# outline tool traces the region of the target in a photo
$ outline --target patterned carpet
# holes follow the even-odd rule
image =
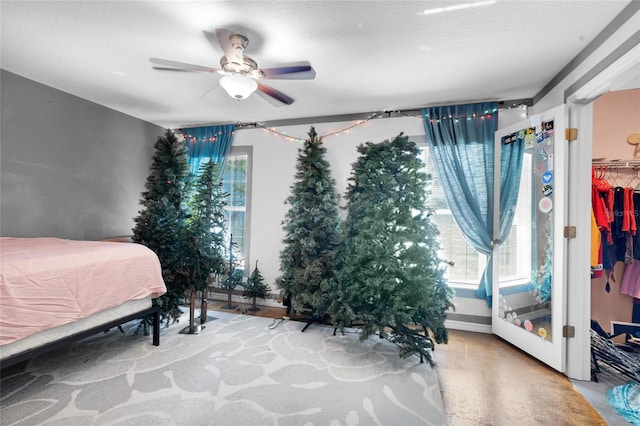
[[[197,335],[179,334],[186,325],[186,319],[161,331],[160,347],[152,346],[150,338],[133,334],[134,324],[126,324],[124,335],[116,329],[87,339],[64,350],[38,357],[19,371],[3,370],[0,386],[0,425],[80,425],[101,424],[124,425],[363,425],[441,425],[445,423],[442,400],[436,374],[427,364],[420,364],[417,358],[400,359],[396,347],[386,340],[372,339],[361,343],[355,333],[333,336],[333,328],[315,324],[302,333],[304,323],[220,312],[209,312],[215,318]]]
[[[612,388],[607,391],[607,398],[609,403],[616,411],[619,414],[635,426],[640,426],[640,383],[636,382],[629,382],[629,383]]]

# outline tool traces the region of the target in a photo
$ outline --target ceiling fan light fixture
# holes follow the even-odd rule
[[[245,76],[236,74],[226,75],[220,79],[220,84],[231,97],[237,99],[245,99],[251,95],[256,90],[258,86],[255,80]]]

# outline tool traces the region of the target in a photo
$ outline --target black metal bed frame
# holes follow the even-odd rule
[[[152,336],[154,346],[159,346],[160,334],[160,310],[158,306],[153,306],[146,309],[105,323],[70,335],[32,349],[27,350],[8,357],[0,361],[0,370],[28,360],[42,354],[67,346],[72,343],[98,333],[107,331],[113,327],[117,327],[127,322],[145,317],[151,315],[153,316],[153,332]]]

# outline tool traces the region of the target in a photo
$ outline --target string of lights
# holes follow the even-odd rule
[[[345,133],[347,133],[354,128],[359,127],[380,116],[385,113],[375,113],[364,119],[359,120],[352,124],[344,128],[327,133],[318,137],[323,140],[329,137],[334,136]],[[259,123],[255,123],[255,127],[261,128],[268,132],[285,139],[290,142],[304,142],[306,138],[302,138],[288,135],[286,132],[279,132],[276,128],[264,126],[263,124]]]
[[[194,143],[198,141],[207,142],[214,142],[217,140],[217,136],[213,136],[197,138],[189,134],[185,133],[182,134],[182,135],[185,141],[188,142]]]
[[[354,129],[367,124],[372,120],[380,118],[401,117],[407,117],[423,119],[422,115],[419,110],[409,112],[398,110],[386,110],[384,111],[372,113],[364,119],[358,120],[347,126],[338,130],[334,130],[319,136],[323,141],[330,137],[348,133]],[[236,129],[247,128],[261,128],[267,132],[291,142],[304,142],[306,138],[289,135],[287,132],[278,130],[276,127],[270,127],[258,122],[244,123],[240,122],[236,124]],[[448,120],[458,120],[487,119],[498,112],[498,108],[485,111],[484,114],[474,114],[470,116],[462,115],[452,115],[436,118],[425,117],[433,123],[437,123]],[[197,138],[187,132],[190,129],[184,129],[182,135],[187,142],[205,141],[214,142],[217,140],[217,135],[222,134],[222,130],[216,135],[207,137]],[[522,105],[513,105],[515,107]],[[509,106],[507,109],[513,108]]]
[[[222,131],[224,130],[219,130],[215,135],[199,137],[197,137],[187,132],[190,129],[182,129],[182,136],[186,142],[194,143],[199,141],[202,142],[215,142],[219,136],[226,132]],[[231,131],[232,136],[235,131]],[[215,127],[214,125],[210,127]]]
[[[420,113],[408,113],[397,110],[391,110],[389,111],[377,112],[364,119],[356,121],[348,126],[338,130],[328,132],[328,133],[318,136],[323,140],[329,137],[347,133],[353,129],[362,126],[375,119],[392,115],[396,116],[418,118],[423,119]],[[268,132],[283,138],[290,142],[304,142],[306,138],[302,138],[289,135],[285,132],[278,131],[276,128],[263,126],[261,123],[253,123],[253,126],[261,128]],[[433,123],[438,123],[443,120],[456,120],[465,119],[469,120],[477,118],[484,120],[490,118],[492,114],[496,113],[497,109],[490,111],[485,111],[485,114],[480,115],[474,114],[471,116],[454,116],[442,117],[438,119],[429,119]]]

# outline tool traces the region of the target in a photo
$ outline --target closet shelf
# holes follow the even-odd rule
[[[636,159],[632,160],[604,160],[598,159],[592,161],[592,166],[602,166],[610,168],[640,168],[640,160]]]

